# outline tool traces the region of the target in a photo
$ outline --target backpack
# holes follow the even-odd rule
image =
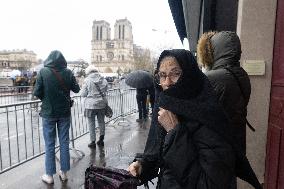
[[[85,174],[85,189],[101,189],[105,188],[110,189],[136,189],[139,184],[140,186],[140,183],[137,177],[132,176],[129,172],[123,169],[119,169],[110,167],[98,167],[94,165],[92,165],[86,169]]]

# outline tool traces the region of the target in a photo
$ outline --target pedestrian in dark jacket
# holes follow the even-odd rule
[[[50,184],[54,183],[53,176],[56,172],[55,155],[55,151],[56,131],[57,129],[60,148],[60,168],[59,175],[62,181],[67,181],[67,171],[70,170],[69,136],[69,131],[71,118],[70,91],[71,90],[76,93],[78,93],[80,89],[71,70],[67,69],[67,63],[61,52],[57,51],[52,51],[48,57],[44,62],[44,67],[38,73],[33,94],[42,101],[40,116],[42,117],[43,133],[45,144],[45,173],[42,177],[42,181]],[[61,78],[61,83],[59,78]]]
[[[246,126],[247,106],[250,98],[251,90],[250,80],[245,70],[240,66],[241,46],[239,38],[235,32],[227,31],[223,31],[221,32],[210,32],[203,34],[199,40],[197,50],[198,58],[198,62],[202,67],[217,95],[219,101],[223,107],[227,116],[228,116],[230,124],[229,125],[232,129],[243,152],[246,153]]]
[[[227,119],[207,78],[200,70],[194,57],[189,51],[181,49],[163,51],[158,61],[157,68],[157,73],[155,77],[156,83],[156,101],[151,126],[143,155],[137,157],[135,161],[130,165],[128,169],[132,175],[138,176],[142,183],[146,183],[153,178],[158,177],[158,181],[157,188],[168,189],[236,189],[236,178],[237,176],[253,185],[256,189],[261,189],[261,186],[256,177],[245,155],[241,151],[234,138],[229,128]]]
[[[147,99],[147,95],[148,93],[147,88],[137,88],[136,91],[136,98],[138,107],[138,111],[139,117],[136,121],[138,122],[142,122],[143,120],[147,119],[147,116],[148,112],[146,106]]]
[[[155,99],[155,89],[153,84],[152,86],[147,89],[148,91],[149,96],[150,100],[149,98],[151,106],[151,111],[153,114]]]

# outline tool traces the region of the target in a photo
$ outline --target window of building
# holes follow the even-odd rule
[[[102,56],[100,54],[100,62],[102,62]]]
[[[97,25],[96,30],[96,40],[99,40],[99,27]]]
[[[102,40],[102,26],[100,26],[100,40]]]
[[[122,39],[125,39],[125,25],[123,25],[122,30]]]
[[[107,42],[106,45],[107,48],[114,48],[114,43],[112,42]]]
[[[121,39],[121,26],[119,24],[119,39]]]
[[[122,61],[124,61],[124,55],[121,55]]]

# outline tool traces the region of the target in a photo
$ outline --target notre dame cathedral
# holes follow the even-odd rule
[[[97,21],[93,21],[92,32],[92,40],[91,63],[97,67],[100,72],[110,73],[113,72],[118,73],[127,72],[133,69],[134,57],[133,53],[135,46],[133,42],[132,26],[129,20],[125,18],[126,19],[122,19],[116,20],[114,27],[114,39],[111,38],[111,28],[109,23],[103,20]]]

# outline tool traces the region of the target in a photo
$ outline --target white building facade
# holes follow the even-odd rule
[[[17,69],[21,71],[26,70],[36,65],[37,63],[37,56],[33,51],[29,51],[25,49],[21,50],[6,50],[0,51],[0,69],[1,71],[6,70],[10,70]]]

